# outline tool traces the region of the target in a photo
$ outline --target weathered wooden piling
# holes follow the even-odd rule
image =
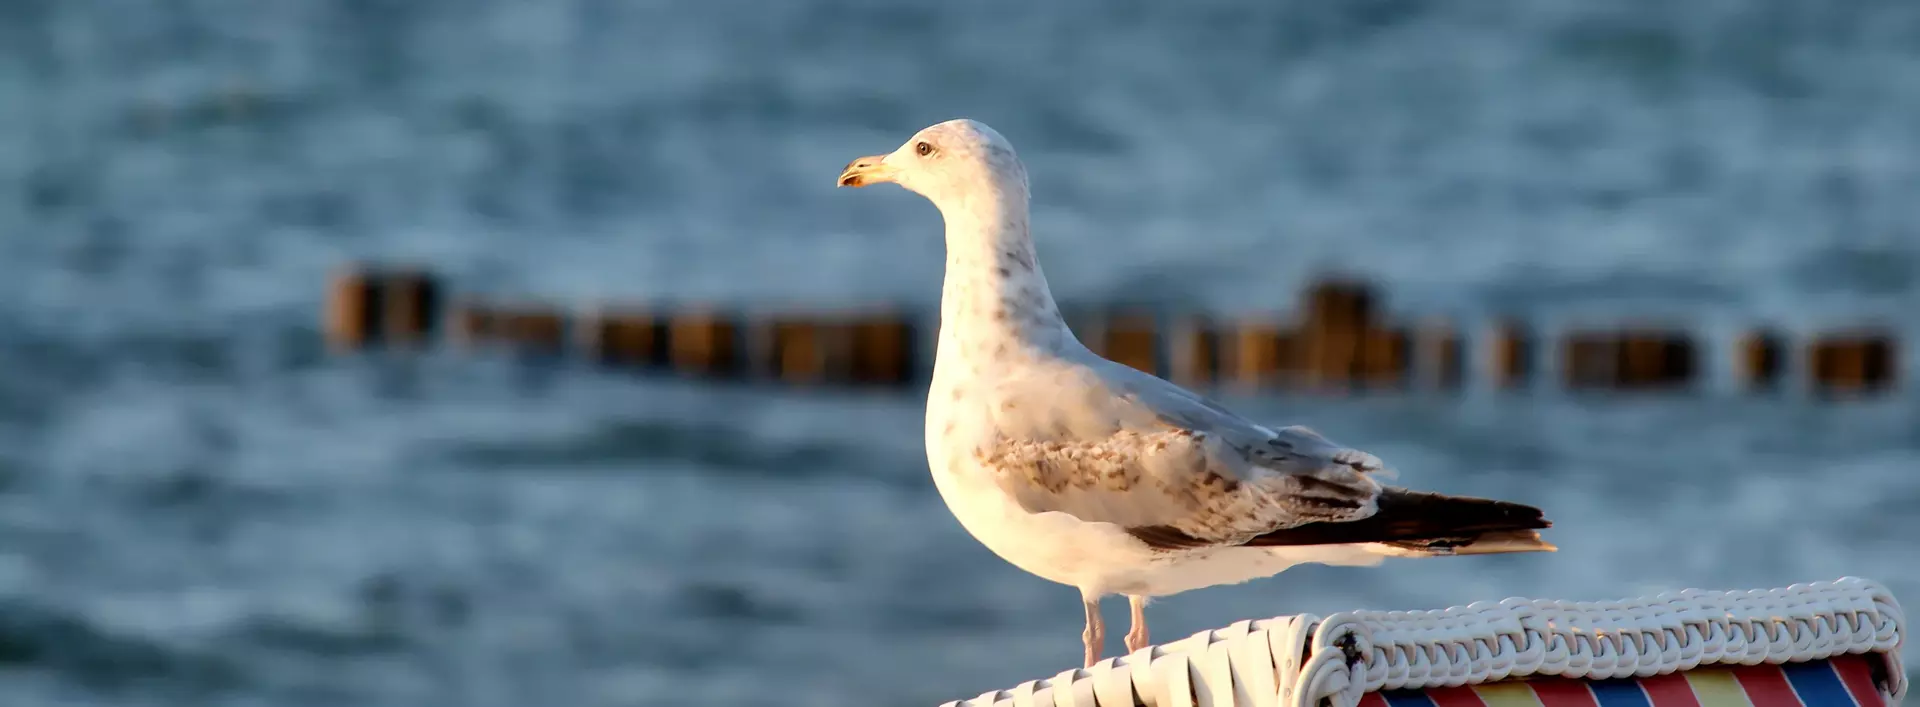
[[[1397,390],[1405,388],[1411,380],[1413,349],[1413,336],[1407,329],[1371,327],[1360,333],[1355,378],[1360,387],[1369,390]]]
[[[1268,388],[1286,382],[1290,373],[1297,370],[1298,355],[1295,334],[1276,323],[1268,321],[1247,320],[1234,323],[1221,333],[1221,379],[1230,385],[1248,389]]]
[[[1808,344],[1809,378],[1815,392],[1827,396],[1861,395],[1879,392],[1892,387],[1896,374],[1897,348],[1890,333],[1874,330],[1860,330],[1851,332],[1827,334],[1816,338]]]
[[[593,362],[599,365],[618,368],[646,369],[662,367],[666,362],[666,336],[664,323],[649,313],[633,309],[605,309],[586,313],[576,320],[576,338],[579,349]]]
[[[1786,346],[1784,337],[1778,332],[1770,329],[1763,329],[1744,333],[1736,343],[1736,375],[1743,388],[1750,392],[1770,392],[1778,389],[1786,371]]]
[[[1412,378],[1421,389],[1440,391],[1451,391],[1459,389],[1463,383],[1465,370],[1464,342],[1459,332],[1446,322],[1432,321],[1415,328]]]
[[[1363,348],[1370,341],[1384,349],[1374,352],[1380,362],[1391,358],[1392,336],[1375,334],[1377,297],[1365,283],[1345,279],[1322,281],[1309,287],[1304,298],[1306,304],[1299,331],[1300,379],[1307,386],[1320,389],[1346,388],[1374,379],[1376,372],[1368,368],[1373,362],[1363,362]]]
[[[380,309],[382,315],[381,330],[387,344],[409,348],[426,346],[434,333],[441,310],[441,289],[436,278],[421,269],[405,269],[386,273],[382,279],[384,284]]]
[[[373,344],[378,335],[380,312],[377,280],[363,268],[351,267],[338,270],[331,276],[325,299],[322,321],[323,337],[329,348],[337,353],[361,349]]]
[[[918,329],[905,317],[893,312],[860,313],[812,316],[791,314],[764,323],[765,336],[759,337],[770,349],[765,355],[749,357],[766,361],[772,378],[800,385],[883,386],[901,385],[914,380],[916,368],[914,339]]]
[[[568,317],[560,311],[540,305],[498,305],[472,300],[457,302],[449,314],[448,338],[456,345],[466,347],[501,347],[519,353],[541,355],[558,355],[566,351],[568,339]]]
[[[854,383],[884,386],[906,385],[918,377],[919,363],[915,344],[919,335],[919,328],[909,317],[893,312],[882,312],[854,319],[848,327],[851,337],[849,357],[850,378]]]
[[[1623,337],[1619,366],[1622,387],[1635,390],[1662,389],[1678,389],[1692,386],[1700,372],[1699,349],[1687,333],[1671,329],[1630,329]]]
[[[373,269],[355,266],[336,271],[331,279],[324,308],[322,332],[329,348],[336,351],[358,350],[377,345],[409,348],[426,345],[439,324],[441,289],[437,279],[425,271],[413,268]]]
[[[740,339],[741,327],[729,313],[712,310],[695,310],[669,317],[667,324],[669,363],[672,370],[683,375],[700,378],[736,378],[742,373],[745,359]]]
[[[1170,379],[1178,385],[1196,388],[1214,386],[1220,381],[1222,367],[1221,342],[1220,334],[1211,318],[1201,315],[1175,318],[1169,326],[1168,358]]]
[[[590,308],[575,318],[549,305],[462,300],[443,309],[444,287],[432,273],[416,268],[381,268],[357,265],[336,270],[330,277],[320,321],[324,343],[335,352],[428,345],[439,332],[455,345],[499,347],[522,352],[582,356],[602,366],[668,371],[708,379],[770,379],[797,385],[897,386],[919,379],[923,323],[896,311],[825,314],[790,313],[750,322],[735,313],[711,309]],[[1403,327],[1384,320],[1378,295],[1363,282],[1337,278],[1308,286],[1299,315],[1288,319],[1258,317],[1222,322],[1198,315],[1168,317],[1139,308],[1087,309],[1069,319],[1088,347],[1116,362],[1196,388],[1224,385],[1246,389],[1295,388],[1330,390],[1458,390],[1471,367],[1496,389],[1513,390],[1532,384],[1536,348],[1544,340],[1520,319],[1497,319],[1468,355],[1466,339],[1454,325],[1434,320]],[[1561,381],[1572,390],[1666,391],[1691,388],[1702,374],[1701,347],[1684,330],[1643,325],[1572,330],[1557,338]],[[1863,395],[1893,389],[1900,374],[1900,350],[1891,331],[1858,329],[1816,337],[1805,343],[1804,364],[1810,389],[1821,396]],[[1762,328],[1741,335],[1728,359],[1741,386],[1750,391],[1777,390],[1797,359],[1780,332]]]
[[[1678,331],[1646,328],[1630,328],[1618,330],[1580,330],[1568,333],[1561,340],[1563,383],[1572,390],[1600,390],[1633,391],[1679,388],[1692,384],[1697,369],[1696,348],[1689,337]]]
[[[1306,321],[1353,328],[1363,327],[1379,321],[1379,298],[1373,288],[1364,281],[1342,278],[1334,278],[1311,283],[1304,294]]]
[[[846,382],[839,379],[840,366],[835,365],[845,358],[846,339],[843,329],[834,322],[788,315],[767,322],[768,333],[770,374],[781,381],[797,385],[810,385],[831,382]]]
[[[1497,322],[1491,327],[1487,341],[1487,373],[1494,387],[1503,390],[1514,390],[1526,387],[1532,374],[1534,338],[1528,327],[1518,320],[1504,319]]]
[[[1140,311],[1120,311],[1105,315],[1098,326],[1099,332],[1091,348],[1106,358],[1148,373],[1157,375],[1161,373],[1161,357],[1159,352],[1160,336],[1156,330],[1157,319],[1152,313]]]
[[[1563,336],[1560,343],[1561,367],[1564,385],[1576,389],[1607,387],[1611,382],[1615,360],[1613,342],[1607,334],[1587,331],[1574,331]]]

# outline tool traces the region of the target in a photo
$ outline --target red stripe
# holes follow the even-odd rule
[[[1566,679],[1551,679],[1529,683],[1544,707],[1598,707],[1598,702],[1586,682]]]
[[[1439,707],[1486,707],[1485,703],[1470,686],[1461,686],[1457,687],[1435,688],[1426,690],[1428,697]]]
[[[1803,703],[1780,667],[1772,665],[1758,665],[1756,666],[1736,666],[1732,671],[1747,694],[1754,707],[1803,707]]]
[[[1879,660],[1878,656],[1844,655],[1832,658],[1832,665],[1841,680],[1860,707],[1886,707],[1886,696],[1882,694],[1873,681],[1869,660]]]
[[[1646,678],[1640,681],[1654,707],[1701,707],[1698,698],[1682,673],[1670,673]]]
[[[1388,703],[1378,691],[1365,693],[1357,707],[1388,707]]]

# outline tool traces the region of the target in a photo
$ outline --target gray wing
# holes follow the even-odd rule
[[[1016,380],[1002,387],[995,437],[980,453],[999,486],[1031,512],[1065,512],[1085,521],[1114,523],[1134,531],[1176,533],[1188,544],[1236,543],[1263,533],[1318,521],[1356,520],[1373,514],[1382,486],[1370,476],[1383,467],[1374,456],[1341,446],[1303,427],[1269,428],[1246,419],[1197,394],[1135,369],[1094,357],[1067,373],[1053,372],[1042,382]]]

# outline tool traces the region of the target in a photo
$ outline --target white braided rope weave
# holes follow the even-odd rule
[[[1307,614],[1241,622],[1067,672],[942,707],[1319,707],[1355,707],[1366,692],[1478,684],[1534,675],[1589,679],[1653,676],[1713,664],[1770,664],[1819,660],[1850,653],[1875,653],[1888,667],[1890,703],[1898,705],[1907,688],[1899,652],[1904,639],[1904,615],[1890,591],[1872,580],[1849,577],[1776,589],[1722,592],[1691,589],[1620,601],[1574,602],[1515,598],[1432,611],[1354,611],[1323,618]]]

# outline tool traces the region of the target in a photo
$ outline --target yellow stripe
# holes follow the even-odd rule
[[[1523,682],[1501,682],[1474,686],[1474,691],[1488,707],[1544,707],[1531,687]]]
[[[1699,669],[1683,673],[1699,700],[1701,707],[1752,707],[1750,700],[1733,673],[1723,669]]]

